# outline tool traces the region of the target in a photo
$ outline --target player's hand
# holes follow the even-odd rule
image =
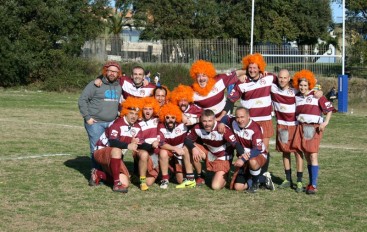
[[[321,123],[319,127],[319,131],[322,132],[325,130],[328,123],[324,122],[322,123]]]
[[[94,84],[96,87],[100,87],[102,84],[102,80],[98,78],[98,80],[97,78],[94,82]]]
[[[128,144],[128,150],[129,150],[133,151],[138,152],[137,147],[138,149],[138,144],[136,143],[132,143]]]
[[[95,119],[91,118],[90,119],[86,121],[88,125],[91,125],[97,122]]]
[[[131,141],[131,143],[139,144],[138,143],[140,142],[139,138],[133,137]]]
[[[160,141],[156,140],[152,143],[152,147],[155,148],[153,149],[158,148],[159,144],[159,142]]]
[[[148,85],[149,83],[149,81],[148,80],[144,78],[143,83],[143,85],[144,87]]]
[[[316,99],[320,99],[323,95],[323,91],[319,90],[318,90],[314,92],[314,95]]]
[[[244,82],[247,80],[247,75],[240,75],[242,76],[238,76],[238,79],[241,80],[239,81],[243,83]]]
[[[195,162],[199,162],[205,158],[205,154],[204,153],[204,157],[201,151],[196,147],[194,149],[193,147],[192,153],[193,159]]]
[[[218,132],[221,134],[225,134],[226,130],[225,124],[223,123],[219,123],[218,126]]]

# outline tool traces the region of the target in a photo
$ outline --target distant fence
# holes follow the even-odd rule
[[[82,57],[104,61],[108,59],[112,59],[124,62],[161,63],[178,63],[190,65],[197,59],[203,59],[214,63],[217,69],[224,70],[240,68],[242,58],[250,53],[250,46],[239,46],[237,39],[212,40],[210,39],[202,40],[198,39],[176,40],[162,40],[155,42],[126,42],[121,39],[114,37],[101,37],[95,40],[87,42],[82,49]],[[263,54],[267,64],[266,70],[270,72],[276,72],[283,68],[287,68],[292,72],[298,71],[302,69],[309,69],[318,75],[327,76],[336,76],[341,73],[341,59],[340,55],[336,55],[337,52],[333,46],[320,45],[312,46],[296,46],[291,44],[281,45],[265,44],[254,46],[253,51]]]

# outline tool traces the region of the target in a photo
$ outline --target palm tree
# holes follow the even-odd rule
[[[126,15],[130,10],[130,4],[128,4],[128,1],[124,1],[127,3],[123,4],[122,5],[121,1],[116,1],[115,6],[111,13],[108,17],[108,24],[109,34],[113,34],[111,41],[111,54],[114,55],[121,55],[121,49],[123,41],[121,37],[121,33],[123,29],[124,26],[128,26],[131,30],[132,24],[131,19],[125,17]]]

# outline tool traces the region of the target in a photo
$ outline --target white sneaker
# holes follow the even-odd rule
[[[168,187],[169,181],[165,179],[162,179],[160,184],[160,188],[163,189],[167,189]]]
[[[275,186],[272,180],[271,175],[269,172],[266,172],[262,175],[266,177],[265,182],[266,188],[272,191],[276,190],[275,189]]]

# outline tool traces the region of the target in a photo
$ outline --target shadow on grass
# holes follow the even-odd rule
[[[91,161],[89,157],[85,156],[79,156],[73,159],[70,159],[64,162],[64,164],[65,166],[76,170],[80,172],[84,176],[86,180],[89,180],[90,176],[91,165]]]

